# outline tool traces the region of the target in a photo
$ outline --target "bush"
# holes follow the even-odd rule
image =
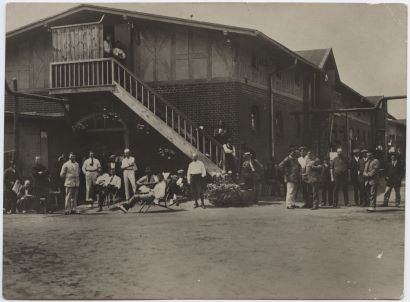
[[[207,185],[207,197],[211,203],[216,207],[243,207],[252,205],[254,203],[253,192],[246,190],[241,190],[240,186],[236,184],[232,183],[212,183]]]

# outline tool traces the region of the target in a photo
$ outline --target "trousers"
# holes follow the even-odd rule
[[[195,200],[196,203],[199,197],[200,198],[203,205],[204,201],[204,198],[203,181],[201,174],[193,174],[195,175],[191,175],[191,188],[194,200]]]
[[[93,201],[94,188],[96,183],[96,180],[98,176],[98,172],[94,171],[93,172],[87,171],[85,175],[86,183],[86,201]]]
[[[368,202],[370,207],[376,207],[377,188],[377,184],[371,184],[367,183],[365,186],[366,194],[367,199],[368,197]]]
[[[348,175],[344,174],[339,175],[335,174],[334,189],[334,195],[333,204],[337,206],[338,204],[338,197],[340,189],[342,189],[344,197],[344,202],[346,206],[349,204],[348,197],[348,189],[347,176]]]
[[[319,192],[320,184],[317,182],[312,183],[308,184],[308,206],[311,207],[319,207]]]
[[[125,189],[126,200],[128,200],[134,195],[136,191],[136,187],[135,174],[134,170],[125,170],[124,169],[123,174]],[[131,195],[129,191],[130,189],[130,182],[131,184],[132,193]]]
[[[286,199],[286,205],[287,207],[291,207],[295,205],[296,191],[296,183],[291,182],[287,182]]]
[[[392,190],[394,189],[396,198],[395,201],[396,205],[400,205],[401,199],[400,188],[400,184],[397,184],[389,186],[387,184],[386,187],[384,195],[384,205],[388,205],[388,204]]]
[[[67,211],[76,210],[77,205],[78,193],[79,187],[66,187],[65,204],[65,210]]]

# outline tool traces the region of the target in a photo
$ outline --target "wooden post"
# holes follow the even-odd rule
[[[16,94],[14,97],[14,119],[13,123],[14,141],[14,147],[15,151],[14,160],[16,162],[18,171],[20,172],[21,170],[21,166],[19,162],[19,153],[20,149],[19,138],[20,131],[19,122],[19,102],[18,97]],[[13,78],[13,90],[17,92],[18,87],[16,78]]]

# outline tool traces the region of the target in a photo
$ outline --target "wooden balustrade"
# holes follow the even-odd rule
[[[59,89],[95,87],[110,85],[119,85],[149,110],[163,121],[177,133],[198,150],[209,157],[215,163],[223,168],[223,149],[221,144],[217,141],[203,129],[197,125],[171,103],[167,101],[152,88],[139,79],[130,71],[124,66],[113,58],[104,58],[79,61],[72,61],[51,63],[50,70],[50,89]]]

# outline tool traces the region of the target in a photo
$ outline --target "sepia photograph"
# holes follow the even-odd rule
[[[297,300],[396,300],[405,298],[405,203],[407,88],[407,5],[403,3],[371,3],[180,2],[74,3],[57,2],[9,2],[2,5],[5,17],[4,46],[3,153],[3,245],[2,298],[9,300],[162,300],[166,299]]]

